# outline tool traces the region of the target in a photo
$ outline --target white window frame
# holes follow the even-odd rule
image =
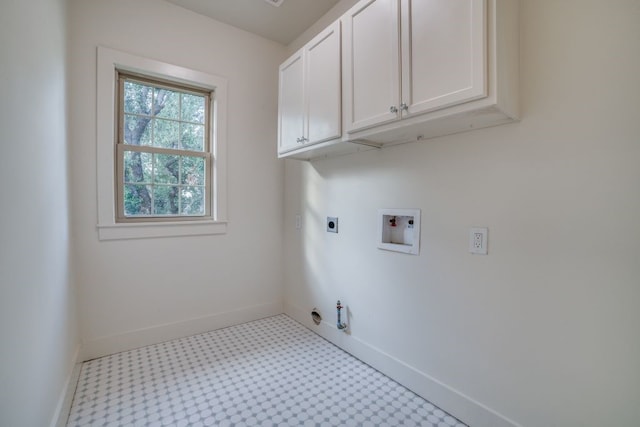
[[[98,234],[100,240],[110,240],[220,234],[227,233],[227,167],[226,162],[227,82],[226,78],[98,46],[97,77],[97,158]],[[200,87],[214,92],[211,111],[210,139],[212,160],[210,173],[212,178],[210,200],[212,200],[211,211],[211,219],[184,221],[117,222],[116,201],[117,196],[116,181],[116,169],[117,83],[116,74],[117,70],[140,74],[181,84]]]

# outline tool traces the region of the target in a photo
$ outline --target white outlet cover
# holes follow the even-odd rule
[[[476,227],[471,227],[469,234],[469,252],[473,254],[488,255],[488,228]]]

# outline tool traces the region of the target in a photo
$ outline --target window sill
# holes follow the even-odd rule
[[[151,223],[125,223],[102,225],[97,226],[99,240],[114,240],[137,239],[168,237],[193,236],[223,234],[227,232],[227,221],[177,221],[175,222]]]

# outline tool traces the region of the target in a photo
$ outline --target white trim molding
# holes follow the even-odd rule
[[[223,234],[227,229],[227,146],[227,80],[222,77],[99,46],[97,50],[97,102],[96,115],[98,222],[97,227],[100,240],[164,237],[192,235]],[[212,220],[138,223],[117,223],[115,209],[115,120],[116,70],[138,73],[179,83],[193,85],[214,91],[211,133],[213,163],[212,180]]]
[[[82,359],[84,361],[154,344],[197,334],[281,314],[283,310],[282,302],[278,301],[243,308],[177,322],[153,326],[130,331],[121,334],[99,337],[82,344]]]
[[[81,366],[82,364],[80,360],[81,346],[77,345],[71,363],[70,373],[69,371],[63,388],[60,394],[53,417],[50,423],[50,427],[66,427],[71,408],[72,403],[80,373]]]

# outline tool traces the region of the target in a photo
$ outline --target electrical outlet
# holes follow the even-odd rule
[[[302,226],[301,222],[301,216],[300,214],[296,214],[295,217],[295,228],[298,230],[300,230]]]
[[[327,217],[326,226],[326,230],[327,232],[338,233],[338,218],[336,217]]]
[[[469,252],[475,254],[479,254],[486,255],[488,252],[488,228],[482,228],[474,227],[470,229],[469,240]]]

